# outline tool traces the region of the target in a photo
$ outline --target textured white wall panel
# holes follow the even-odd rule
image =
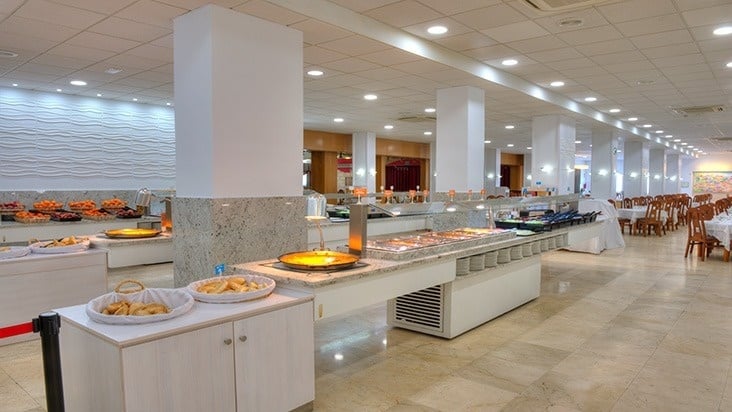
[[[173,188],[175,179],[175,139],[173,110],[165,107],[16,89],[0,88],[0,190],[22,190],[127,189],[140,187]]]

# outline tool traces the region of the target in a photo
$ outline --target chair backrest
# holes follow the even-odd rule
[[[614,199],[608,199],[608,202],[612,205],[617,208],[616,203]]]
[[[713,205],[709,204],[703,204],[698,207],[702,220],[710,220],[714,218],[715,214]]]
[[[640,206],[645,205],[645,198],[643,197],[633,197],[632,200],[633,206]]]
[[[647,220],[660,220],[660,213],[663,207],[663,200],[654,200],[648,205],[645,216]]]
[[[706,242],[706,232],[704,224],[704,220],[702,217],[700,209],[697,207],[693,207],[688,209],[687,215],[687,219],[688,233],[689,240],[693,240],[701,242]]]
[[[623,204],[623,208],[632,208],[633,206],[633,202],[631,198],[624,198],[622,202]]]

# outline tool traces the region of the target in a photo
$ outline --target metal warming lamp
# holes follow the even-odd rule
[[[323,232],[320,223],[323,220],[327,219],[327,202],[325,196],[319,193],[314,193],[307,196],[307,204],[306,219],[315,223],[318,230],[320,242],[320,250],[325,250],[325,245]]]

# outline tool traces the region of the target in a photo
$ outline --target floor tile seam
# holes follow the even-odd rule
[[[722,391],[719,401],[717,404],[717,410],[720,411],[721,409],[722,402],[723,402],[727,393],[727,389],[729,384],[730,376],[730,372],[732,369],[732,359],[731,359],[729,360],[728,361],[728,365],[724,388]]]
[[[30,398],[37,408],[38,407],[42,407],[41,403],[39,403],[37,399],[19,382],[4,368],[0,367],[0,371],[1,369],[8,377],[12,382],[15,385],[29,398]]]

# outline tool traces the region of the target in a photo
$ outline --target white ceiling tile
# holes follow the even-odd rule
[[[331,0],[332,2],[357,12],[361,12],[372,9],[384,6],[385,5],[398,2],[400,0]]]
[[[122,18],[143,23],[173,29],[173,18],[188,12],[189,10],[182,8],[176,7],[150,0],[139,0],[139,1],[117,13],[116,17]]]
[[[548,62],[547,65],[553,68],[558,70],[591,67],[597,67],[596,63],[591,60],[587,58],[580,58],[576,59],[564,60],[553,62]]]
[[[401,71],[386,67],[379,68],[354,73],[357,75],[368,79],[377,80],[389,80],[405,76],[407,74]]]
[[[499,5],[489,6],[452,16],[463,24],[476,30],[482,30],[527,20],[526,17],[509,6],[504,4],[497,4]]]
[[[45,51],[61,42],[59,41],[47,40],[39,38],[22,35],[18,35],[10,33],[0,32],[0,48],[6,50],[17,52],[19,50],[24,50],[36,52],[41,52]]]
[[[356,35],[327,42],[321,43],[320,46],[327,49],[353,56],[372,53],[390,48],[383,43],[359,35]]]
[[[51,66],[42,64],[34,63],[26,63],[19,67],[17,70],[25,72],[39,74],[52,75],[58,77],[64,76],[69,74],[75,71],[75,69],[56,66]]]
[[[641,50],[644,55],[651,59],[656,58],[668,57],[682,55],[691,54],[700,52],[699,48],[693,43],[688,43],[684,44],[680,44],[676,45],[645,49]]]
[[[409,73],[416,74],[431,73],[445,70],[450,68],[449,67],[439,63],[426,60],[420,60],[420,61],[404,63],[391,66],[392,68],[403,71]]]
[[[15,16],[42,21],[53,24],[59,24],[78,29],[84,29],[104,18],[105,15],[85,10],[75,8],[43,0],[27,0],[14,14]]]
[[[500,43],[505,43],[545,36],[550,33],[532,21],[527,21],[529,20],[481,30],[482,33],[487,35]]]
[[[711,80],[715,78],[711,70],[702,72],[684,73],[669,75],[664,70],[664,73],[669,80],[673,83],[680,82],[695,80]]]
[[[115,82],[115,84],[129,86],[139,88],[151,88],[159,86],[166,83],[165,81],[161,81],[145,80],[145,79],[129,77],[130,78],[121,79]]]
[[[174,72],[174,66],[171,62],[171,64],[167,64],[162,66],[159,66],[151,70],[153,71],[162,73],[173,74]]]
[[[662,32],[674,30],[685,29],[686,27],[681,17],[677,14],[669,14],[671,15],[658,16],[616,24],[615,27],[626,37],[632,37],[642,35]]]
[[[478,60],[491,60],[513,56],[520,53],[506,46],[502,45],[495,45],[493,46],[485,47],[477,49],[467,50],[462,53]]]
[[[338,60],[330,62],[324,63],[323,66],[328,69],[332,69],[347,73],[356,72],[378,68],[379,66],[373,63],[357,58],[348,58],[346,59]]]
[[[676,11],[673,3],[669,0],[627,0],[625,1],[596,7],[610,23],[616,23],[661,15],[670,14]]]
[[[417,0],[421,3],[446,15],[452,15],[500,3],[502,0],[465,0],[455,1],[433,0]]]
[[[660,68],[663,73],[667,75],[672,76],[678,74],[697,73],[701,72],[705,72],[709,70],[709,66],[706,64],[698,64],[694,65],[684,66],[664,68]]]
[[[161,37],[149,43],[156,46],[165,47],[172,49],[173,49],[174,45],[174,36],[171,32],[171,34]]]
[[[706,40],[698,42],[699,47],[703,52],[724,51],[728,51],[732,50],[732,37],[727,36],[725,37],[710,40]]]
[[[682,13],[683,18],[689,26],[703,26],[724,23],[728,23],[732,22],[732,5],[728,2],[725,4],[699,9],[690,10]]]
[[[105,91],[112,92],[116,92],[121,94],[126,93],[133,93],[143,89],[139,87],[134,87],[120,84],[116,82],[112,82],[100,87],[100,90]]]
[[[129,20],[111,17],[87,29],[92,32],[139,42],[148,42],[171,33],[171,30],[156,26],[136,22]]]
[[[583,56],[573,48],[566,47],[564,48],[544,51],[540,52],[528,53],[527,54],[530,58],[536,61],[544,63],[562,60],[567,60],[571,59],[582,58]]]
[[[377,93],[383,101],[384,93],[385,90],[392,89],[398,86],[397,84],[393,84],[387,81],[379,80],[381,81],[372,81],[363,83],[353,84],[352,85],[353,88],[360,89],[365,93]]]
[[[275,5],[263,0],[251,0],[239,6],[234,7],[233,10],[254,16],[283,25],[290,25],[308,19],[308,17],[279,6]]]
[[[551,33],[558,33],[580,29],[584,29],[607,25],[608,21],[594,8],[588,8],[580,10],[544,17],[536,19],[535,22],[543,27]],[[569,19],[581,19],[583,23],[579,26],[565,25],[560,25],[561,22]]]
[[[145,70],[149,70],[169,62],[158,60],[154,60],[133,55],[126,53],[124,53],[108,59],[103,62],[109,65],[106,67],[130,67]]]
[[[96,61],[82,59],[75,57],[60,56],[52,54],[47,53],[39,56],[32,60],[32,62],[37,63],[48,65],[63,67],[74,69],[80,69],[95,63]]]
[[[675,30],[677,31],[672,31],[654,34],[639,36],[631,38],[631,40],[638,48],[643,49],[678,44],[685,44],[693,41],[690,34],[687,30]]]
[[[68,40],[66,43],[71,45],[88,48],[93,48],[101,50],[108,50],[115,53],[119,53],[128,50],[141,44],[140,42],[105,35],[86,31],[85,31]]]
[[[404,0],[396,3],[392,3],[378,8],[367,11],[364,14],[389,25],[400,28],[431,20],[437,19],[441,17],[438,12],[413,0]]]
[[[556,37],[552,35],[551,35],[529,39],[512,42],[506,45],[523,53],[528,53],[548,51],[553,49],[566,48],[568,45]]]
[[[53,2],[87,10],[104,14],[109,15],[128,6],[138,0],[52,0]]]
[[[587,56],[595,56],[605,54],[636,50],[636,48],[628,39],[618,39],[614,40],[606,41],[576,46],[576,49],[583,54]]]
[[[60,76],[44,74],[26,72],[18,70],[10,72],[9,77],[16,79],[50,83],[57,79]]]
[[[30,36],[55,41],[62,41],[71,37],[80,32],[81,30],[37,20],[29,19],[15,16],[11,16],[0,23],[0,32],[4,32],[22,36]]]
[[[689,65],[700,64],[705,62],[704,58],[700,53],[688,55],[668,57],[653,59],[652,62],[658,67],[669,67]]]
[[[601,26],[593,28],[577,30],[568,32],[561,33],[557,35],[560,39],[572,45],[578,45],[617,39],[622,37],[621,33],[617,31],[614,27],[607,25],[609,26]]]
[[[305,43],[316,45],[325,42],[351,36],[354,34],[349,31],[341,29],[335,26],[312,19],[302,21],[291,25],[290,27],[303,32],[303,39]]]
[[[129,50],[126,53],[126,54],[165,62],[173,62],[173,49],[169,48],[156,46],[151,44],[145,44]]]
[[[421,57],[411,53],[398,49],[393,48],[372,53],[364,54],[359,57],[365,60],[382,65],[389,66],[409,62],[421,60]]]
[[[496,44],[496,42],[483,34],[472,30],[471,32],[462,34],[433,40],[435,42],[453,50],[461,51],[494,45]]]
[[[155,0],[155,1],[177,7],[184,8],[188,10],[193,10],[208,4],[215,4],[225,8],[231,8],[240,5],[247,0],[177,0]],[[114,0],[106,0],[109,1],[116,1]]]
[[[348,57],[347,55],[326,49],[316,46],[308,46],[303,48],[303,59],[305,63],[311,64],[320,64],[331,61],[340,60]]]
[[[86,60],[97,61],[109,58],[115,55],[115,53],[103,50],[77,46],[69,44],[62,44],[51,49],[49,53],[65,57],[85,59]]]
[[[25,0],[5,0],[1,2],[0,3],[0,13],[5,14],[10,14],[13,12],[23,4]]]
[[[116,76],[112,75],[102,72],[83,69],[73,73],[74,76],[82,80],[88,81],[92,81],[96,82],[105,83],[116,80]]]
[[[626,52],[613,53],[600,55],[592,57],[591,59],[598,64],[603,65],[608,65],[615,64],[618,62],[624,62],[624,63],[644,60],[648,60],[643,54],[638,51],[624,51]]]
[[[404,27],[402,29],[417,36],[433,41],[453,36],[472,32],[472,29],[465,26],[453,19],[446,17],[436,19]],[[437,25],[443,26],[449,29],[447,33],[439,35],[434,35],[427,32],[428,28]]]

